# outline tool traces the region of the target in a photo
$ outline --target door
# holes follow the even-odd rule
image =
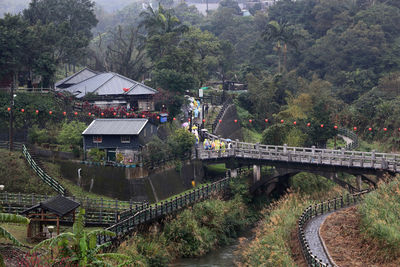
[[[107,150],[107,161],[115,161],[116,159],[116,151],[114,150]]]

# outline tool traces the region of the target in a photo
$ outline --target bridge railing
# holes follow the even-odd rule
[[[120,221],[106,229],[115,233],[116,237],[112,237],[101,235],[98,236],[98,243],[102,244],[106,242],[113,241],[120,239],[132,232],[138,225],[152,221],[158,218],[175,212],[193,204],[208,198],[217,192],[224,190],[228,187],[231,177],[227,177],[211,184],[204,185],[188,193],[183,194],[172,199],[146,207],[142,210],[138,211],[131,216],[125,219]]]
[[[311,205],[304,210],[298,221],[298,236],[301,246],[304,257],[307,262],[309,266],[322,267],[333,265],[332,263],[326,263],[313,254],[311,250],[307,240],[305,236],[305,228],[308,222],[313,218],[317,216],[321,215],[352,205],[356,204],[360,202],[363,195],[369,192],[369,190],[365,190],[354,194],[350,194],[329,200],[313,205]]]
[[[391,171],[400,172],[400,154],[369,152],[340,150],[326,149],[321,149],[313,147],[309,148],[297,147],[264,145],[235,141],[229,141],[232,144],[231,149],[226,149],[225,153],[221,151],[198,149],[198,154],[200,158],[205,159],[224,157],[236,157],[260,159],[275,160],[295,162],[306,163],[323,164],[343,166],[354,167],[382,169]],[[206,137],[211,140],[220,139],[227,143],[226,139],[222,139],[212,134],[206,133]]]

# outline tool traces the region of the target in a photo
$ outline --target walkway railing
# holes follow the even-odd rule
[[[28,163],[41,179],[52,188],[57,192],[62,195],[66,195],[66,190],[60,183],[43,171],[33,159],[27,149],[25,145],[22,145],[22,151]]]
[[[351,150],[356,149],[359,145],[358,140],[358,136],[353,132],[345,128],[339,128],[338,132],[339,134],[349,138],[353,141],[352,142],[348,144],[347,143],[345,148],[348,150]]]
[[[218,123],[219,125],[219,120],[221,119],[224,114],[226,110],[233,102],[232,98],[229,97],[223,104],[223,105],[220,111],[216,117],[212,125],[212,132],[215,133]]]
[[[130,214],[134,214],[138,211],[142,210],[148,207],[148,203],[128,201],[110,200],[101,198],[95,199],[89,198],[67,197],[80,203],[81,207],[85,208],[86,212],[85,220],[86,224],[105,225],[110,225],[115,223]],[[19,193],[12,193],[4,192],[0,194],[0,201],[4,212],[19,214],[26,209],[30,207],[53,197],[52,195],[27,194]],[[64,220],[72,222],[72,217],[68,217]]]
[[[189,193],[186,193],[172,199],[159,203],[157,203],[137,212],[131,216],[124,219],[106,229],[115,233],[116,237],[112,237],[101,235],[98,236],[98,243],[102,244],[109,241],[116,241],[122,239],[133,231],[137,226],[154,220],[161,217],[175,212],[200,201],[207,199],[217,192],[225,190],[228,186],[231,178],[229,176],[214,183],[205,185],[194,190]]]
[[[315,165],[325,165],[358,168],[369,168],[395,172],[400,173],[400,154],[383,153],[354,151],[326,149],[297,147],[265,145],[235,141],[231,141],[232,148],[225,151],[205,150],[202,147],[198,148],[198,157],[203,160],[233,157],[247,159],[263,160],[288,162],[314,164]],[[226,139],[222,139],[212,134],[205,133],[206,137],[211,140],[220,139],[227,143]]]
[[[363,195],[369,192],[369,190],[364,191],[353,194],[350,194],[319,203],[315,205],[311,205],[304,210],[298,221],[298,235],[304,257],[307,262],[309,266],[316,267],[323,267],[328,266],[331,264],[322,262],[322,260],[317,258],[311,251],[311,250],[305,236],[305,227],[308,222],[313,218],[317,216],[325,214],[329,212],[333,211],[356,204],[360,202]]]

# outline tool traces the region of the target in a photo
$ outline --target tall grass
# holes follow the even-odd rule
[[[361,232],[378,247],[377,258],[382,261],[390,261],[400,257],[400,178],[398,177],[391,182],[386,184],[384,183],[380,184],[377,190],[368,194],[362,204],[360,204],[358,208],[361,215]]]
[[[311,203],[311,202],[307,196],[302,196],[298,193],[285,194],[281,199],[262,211],[264,217],[257,229],[255,238],[242,249],[239,261],[240,261],[239,266],[296,266],[296,265],[291,256],[291,250],[289,246],[291,232],[296,228],[296,223],[304,208]]]

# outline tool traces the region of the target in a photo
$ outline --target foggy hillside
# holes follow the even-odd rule
[[[4,12],[5,13],[10,13],[14,14],[20,12],[25,8],[27,7],[30,2],[30,0],[0,0],[0,17],[3,17]],[[106,0],[95,0],[96,4],[100,6],[105,10],[109,12],[114,12],[112,11],[118,10],[136,1],[134,0],[112,0],[114,1]]]

